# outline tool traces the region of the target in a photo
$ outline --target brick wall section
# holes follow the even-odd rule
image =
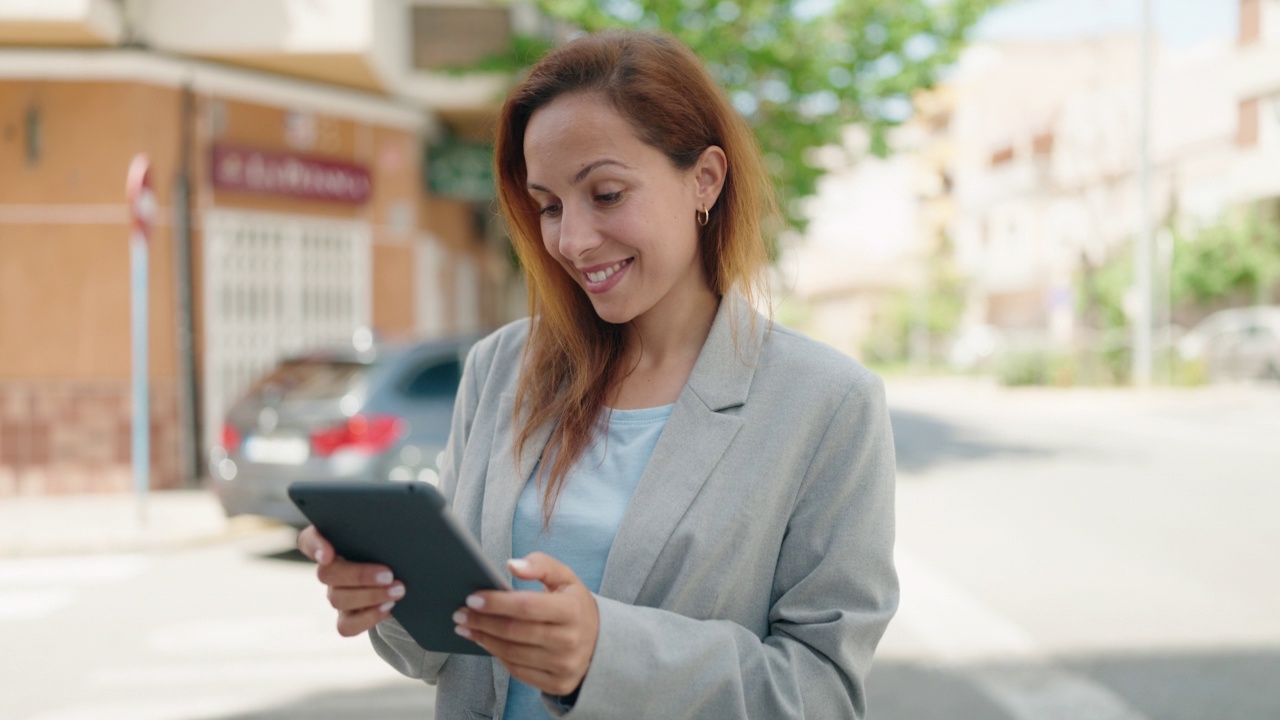
[[[35,382],[7,381],[0,384],[0,497],[23,495],[45,495],[126,491],[132,488],[131,451],[131,396],[128,382],[90,381]],[[176,488],[181,484],[176,386],[172,383],[153,382],[151,390],[151,489]]]

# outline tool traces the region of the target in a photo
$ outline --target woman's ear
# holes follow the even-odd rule
[[[718,146],[713,145],[706,148],[699,157],[693,169],[698,208],[710,211],[715,205],[723,188],[727,173],[727,158],[723,150]]]

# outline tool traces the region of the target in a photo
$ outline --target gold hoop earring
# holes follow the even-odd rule
[[[697,221],[700,226],[707,226],[709,222],[709,210],[704,207],[696,212],[695,215]]]

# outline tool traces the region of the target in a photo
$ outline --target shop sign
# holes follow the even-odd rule
[[[469,143],[450,138],[445,138],[427,148],[427,160],[424,164],[427,184],[432,194],[475,202],[488,202],[496,197],[493,169],[493,151],[490,145],[478,143]]]
[[[275,195],[352,204],[365,204],[371,196],[372,182],[369,170],[362,166],[309,156],[220,145],[214,145],[212,151],[213,184],[215,188],[260,194]]]

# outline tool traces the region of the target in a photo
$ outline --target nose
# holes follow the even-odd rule
[[[562,256],[571,261],[575,261],[585,256],[601,244],[600,235],[595,226],[591,215],[588,211],[571,209],[567,204],[563,208],[557,243],[557,248]]]

